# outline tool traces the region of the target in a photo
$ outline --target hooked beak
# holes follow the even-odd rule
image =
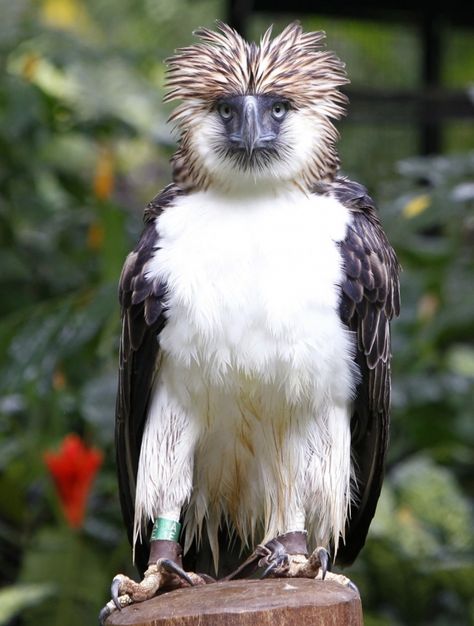
[[[244,103],[243,119],[240,134],[248,154],[251,155],[259,142],[261,132],[257,107],[254,99],[249,99]]]
[[[239,118],[240,120],[240,126],[237,131],[231,134],[229,138],[234,146],[240,149],[244,149],[250,157],[256,149],[268,147],[271,142],[276,139],[276,134],[268,128],[265,128],[265,123],[262,118],[263,113],[255,96],[246,96],[242,98]]]

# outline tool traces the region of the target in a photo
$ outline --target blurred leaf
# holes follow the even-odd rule
[[[112,310],[117,308],[115,301],[115,288],[110,285],[106,285],[97,292],[82,294],[78,297],[65,299],[60,302],[46,303],[32,311],[25,311],[20,322],[16,321],[17,328],[14,336],[8,346],[8,335],[3,341],[7,344],[6,351],[7,361],[3,378],[0,382],[0,390],[16,389],[21,382],[36,381],[44,386],[52,382],[54,371],[60,360],[68,358],[91,339],[102,329]]]
[[[452,554],[456,552],[474,548],[474,533],[471,523],[471,511],[469,506],[450,472],[445,468],[438,466],[428,457],[419,456],[401,464],[391,472],[391,482],[397,492],[401,515],[404,525],[422,523],[425,527],[426,533],[430,535],[435,543],[431,547],[437,550],[440,545],[444,546],[442,559],[449,558],[448,547]],[[413,556],[420,556],[421,543],[415,540],[409,550]],[[413,533],[407,532],[400,535],[401,540],[408,539]]]
[[[104,443],[111,441],[113,437],[114,425],[112,417],[114,415],[117,389],[117,371],[105,372],[99,376],[92,379],[85,385],[81,394],[81,409],[83,417],[95,427],[98,435]]]
[[[447,357],[448,367],[454,372],[467,378],[474,379],[474,349],[472,346],[462,345],[454,345],[448,352]]]
[[[23,615],[25,624],[36,624],[48,620],[51,626],[55,624],[59,626],[65,623],[80,626],[96,622],[98,610],[102,605],[104,590],[108,581],[96,550],[90,546],[82,535],[68,528],[60,529],[44,528],[33,537],[25,556],[20,579],[24,583],[36,583],[44,580],[44,574],[48,571],[48,578],[55,588],[55,595],[39,606],[24,611]]]
[[[18,584],[7,587],[0,590],[0,625],[6,625],[17,614],[27,608],[40,603],[53,593],[53,587],[50,583],[44,584],[39,583],[37,584]]]

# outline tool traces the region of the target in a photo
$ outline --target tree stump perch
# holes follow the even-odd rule
[[[165,593],[145,602],[132,605],[113,613],[106,621],[106,626],[363,626],[361,602],[358,592],[334,582],[305,579],[280,579],[262,580],[237,580],[190,588],[183,588]]]

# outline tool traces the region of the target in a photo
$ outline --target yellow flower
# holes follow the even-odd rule
[[[429,207],[431,203],[431,198],[429,194],[420,194],[411,199],[403,208],[402,214],[406,219],[410,219],[419,215]]]
[[[86,8],[80,0],[43,0],[41,16],[44,22],[54,28],[72,31],[84,35],[91,34],[94,28]]]

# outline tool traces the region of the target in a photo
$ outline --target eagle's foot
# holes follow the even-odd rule
[[[212,581],[206,576],[202,576],[193,572],[186,572],[172,560],[161,558],[154,564],[149,566],[145,572],[143,580],[139,583],[122,574],[115,576],[111,585],[111,600],[104,606],[99,615],[99,621],[102,626],[108,616],[116,609],[120,610],[125,606],[150,599],[156,595],[158,591],[176,589],[181,587],[202,585]]]
[[[258,546],[257,551],[261,556],[259,563],[259,567],[266,567],[261,577],[262,579],[268,576],[277,577],[294,577],[315,578],[319,575],[320,578],[324,580],[327,575],[329,567],[329,555],[326,549],[322,547],[317,547],[309,557],[302,553],[289,554],[283,544],[277,540],[273,540],[264,545]]]
[[[357,587],[350,579],[343,575],[330,572],[330,559],[328,551],[323,547],[317,547],[308,557],[303,553],[289,554],[286,548],[277,538],[265,544],[257,547],[256,552],[260,557],[258,565],[266,568],[260,578],[271,577],[304,578],[310,578],[320,580],[329,580],[350,588],[358,593]]]

